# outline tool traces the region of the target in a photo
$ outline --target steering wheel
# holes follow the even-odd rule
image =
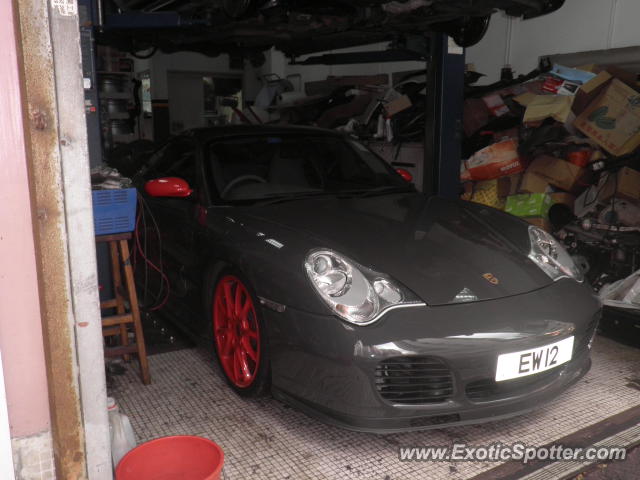
[[[255,175],[248,174],[246,175],[242,175],[232,180],[227,184],[223,190],[220,195],[224,199],[228,193],[239,184],[248,181],[252,181],[260,183],[267,183],[267,180],[259,176]]]

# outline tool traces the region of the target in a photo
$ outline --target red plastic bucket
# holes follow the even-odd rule
[[[116,470],[116,480],[219,480],[224,461],[224,453],[218,445],[207,439],[194,436],[172,436],[155,439],[140,445],[125,455],[118,464]]]

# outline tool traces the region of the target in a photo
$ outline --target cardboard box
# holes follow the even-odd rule
[[[526,171],[522,179],[519,189],[519,193],[545,193],[551,190],[551,188],[547,179],[531,171]]]
[[[639,172],[628,167],[624,167],[617,172],[617,174],[611,175],[607,178],[598,196],[598,202],[605,202],[615,195],[618,198],[625,199],[636,203],[640,202],[640,172]]]
[[[570,193],[562,192],[558,192],[549,194],[550,198],[551,198],[552,204],[562,204],[567,205],[573,212],[576,197]]]
[[[545,179],[551,185],[562,190],[576,193],[583,189],[588,183],[590,175],[590,171],[584,168],[575,165],[567,161],[546,155],[543,155],[535,159],[528,168],[527,173],[535,174]]]
[[[606,71],[601,71],[591,80],[583,85],[576,93],[572,107],[572,111],[577,115],[581,114],[587,107],[604,89],[614,78],[611,74]]]
[[[541,217],[532,217],[528,218],[525,218],[526,221],[531,224],[543,229],[544,230],[550,233],[552,233],[552,228],[550,223],[548,219]]]
[[[596,99],[592,101],[582,113],[576,119],[574,126],[613,155],[620,156],[633,152],[640,144],[640,93],[630,87],[618,79],[613,79]]]
[[[536,193],[534,194],[524,194],[511,196],[507,198],[505,209],[506,212],[519,217],[546,217],[552,204],[549,195],[542,193]]]
[[[407,95],[404,95],[386,104],[384,108],[386,112],[386,116],[389,118],[395,115],[400,112],[405,110],[411,107],[412,103],[410,99]]]
[[[636,88],[637,84],[637,78],[636,74],[610,65],[605,71],[596,66],[591,66],[593,72],[598,74],[595,77],[580,87],[576,93],[572,108],[575,115],[580,115],[598,95],[600,95],[609,84],[615,79],[619,80],[627,85],[631,88]],[[588,67],[579,68],[584,70]]]
[[[594,65],[576,68],[571,71],[583,70],[597,74],[577,89],[574,95],[538,95],[529,92],[513,98],[514,100],[527,108],[523,119],[523,123],[534,124],[539,123],[547,118],[552,118],[559,122],[564,124],[569,128],[577,116],[584,111],[587,107],[611,82],[615,78],[632,86],[636,80],[634,74],[611,66],[604,71]]]
[[[513,175],[497,179],[497,193],[499,198],[505,198],[511,195],[517,194],[520,183],[522,179],[522,174]]]
[[[573,120],[574,116],[571,108],[574,100],[574,96],[558,95],[536,95],[532,93],[526,93],[514,98],[515,101],[526,107],[525,113],[523,119],[523,123],[528,124],[538,123],[548,118],[552,118],[561,123],[565,124]]]
[[[602,69],[598,64],[592,63],[590,64],[585,64],[575,67],[576,69],[581,70],[588,72],[590,72],[596,74],[601,73]]]

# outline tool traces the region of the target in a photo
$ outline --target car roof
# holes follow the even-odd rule
[[[284,125],[227,125],[221,126],[191,129],[180,134],[180,136],[188,136],[193,137],[200,141],[207,141],[224,137],[254,135],[280,135],[289,134],[310,135],[343,136],[343,134],[337,131],[313,127]]]

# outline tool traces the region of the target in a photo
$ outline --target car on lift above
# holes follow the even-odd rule
[[[513,216],[482,205],[423,194],[408,183],[408,172],[397,172],[361,143],[333,131],[296,127],[238,126],[191,130],[171,140],[151,157],[134,179],[143,197],[144,211],[152,213],[160,233],[160,243],[148,237],[147,244],[162,245],[163,273],[169,279],[171,294],[165,310],[175,323],[212,348],[230,387],[242,395],[258,395],[267,392],[327,422],[363,431],[398,431],[477,422],[522,414],[556,397],[589,370],[591,344],[602,308],[568,253],[550,234]]]
[[[105,0],[101,3],[102,23],[96,37],[100,43],[111,45],[137,56],[149,57],[158,49],[166,53],[182,51],[194,51],[213,56],[223,53],[237,54],[253,60],[264,57],[261,52],[274,47],[293,57],[309,53],[388,41],[393,42],[399,49],[412,49],[406,39],[413,36],[424,37],[426,32],[440,32],[448,34],[461,46],[468,47],[480,41],[486,33],[492,13],[500,11],[510,16],[528,19],[554,12],[564,4],[564,0],[336,0],[329,1],[305,0],[121,0]]]

